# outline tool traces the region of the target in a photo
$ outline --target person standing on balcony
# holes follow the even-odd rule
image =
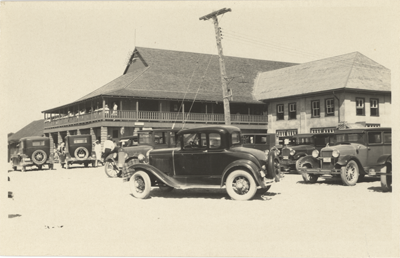
[[[109,115],[109,108],[107,104],[106,104],[104,109],[106,109],[104,111],[107,118]]]
[[[113,111],[112,116],[116,117],[117,115],[117,111],[118,107],[116,103],[114,101],[113,106]],[[114,120],[115,122],[115,117]]]

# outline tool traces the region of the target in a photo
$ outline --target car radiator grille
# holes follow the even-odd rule
[[[290,150],[288,149],[282,149],[282,156],[289,156],[290,154]]]
[[[324,169],[329,169],[329,170],[333,169],[333,164],[329,163],[322,163],[322,164],[321,168]]]
[[[322,152],[321,153],[321,157],[332,157],[332,151],[324,151]]]

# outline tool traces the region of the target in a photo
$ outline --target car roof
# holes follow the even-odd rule
[[[153,132],[160,132],[173,131],[177,132],[181,130],[182,129],[176,129],[166,128],[164,129],[147,129],[138,131],[138,133]]]
[[[183,129],[178,133],[181,134],[188,133],[205,132],[209,132],[207,133],[213,132],[217,132],[230,133],[240,131],[240,130],[238,127],[227,125],[214,126],[216,125],[212,126],[201,126],[194,128],[187,129]]]
[[[72,138],[86,137],[90,136],[91,138],[91,135],[89,134],[82,134],[80,135],[68,135],[65,137]]]
[[[366,131],[384,131],[391,132],[391,127],[366,127],[364,128],[357,128],[341,129],[335,132],[335,134],[352,133],[364,133]]]
[[[25,140],[49,140],[49,138],[47,137],[37,136],[33,136],[31,137],[24,137],[20,139],[20,141]]]

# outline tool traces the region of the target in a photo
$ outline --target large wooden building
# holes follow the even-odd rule
[[[107,135],[111,135],[115,140],[121,137],[134,134],[136,130],[144,128],[189,128],[195,126],[209,124],[224,124],[223,100],[218,56],[214,55],[136,47],[122,76],[71,103],[43,111],[45,120],[43,132],[55,142],[60,142],[66,135],[85,134],[91,134],[93,138],[104,141]],[[264,72],[292,66],[297,64],[289,63],[232,57],[226,56],[224,60],[227,72],[227,83],[233,98],[230,102],[231,123],[246,132],[253,133],[267,133],[267,107],[265,103],[256,99],[252,92],[254,80],[259,72]]]
[[[391,126],[391,95],[390,70],[363,55],[358,52],[352,53],[284,68],[277,70],[260,73],[255,81],[254,94],[258,100],[263,101],[268,107],[268,133],[275,133],[281,137],[289,136],[300,133],[311,133],[332,132],[339,128],[354,127],[359,126],[368,127]]]

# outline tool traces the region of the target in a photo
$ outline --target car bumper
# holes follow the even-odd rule
[[[85,162],[90,161],[94,161],[97,159],[94,157],[89,157],[86,159],[82,160],[75,158],[70,158],[66,157],[65,160],[65,162]]]
[[[342,167],[341,169],[334,169],[336,168],[330,169],[312,168],[304,168],[304,167],[300,169],[300,173],[316,174],[341,174],[341,173],[345,168],[346,167]]]

